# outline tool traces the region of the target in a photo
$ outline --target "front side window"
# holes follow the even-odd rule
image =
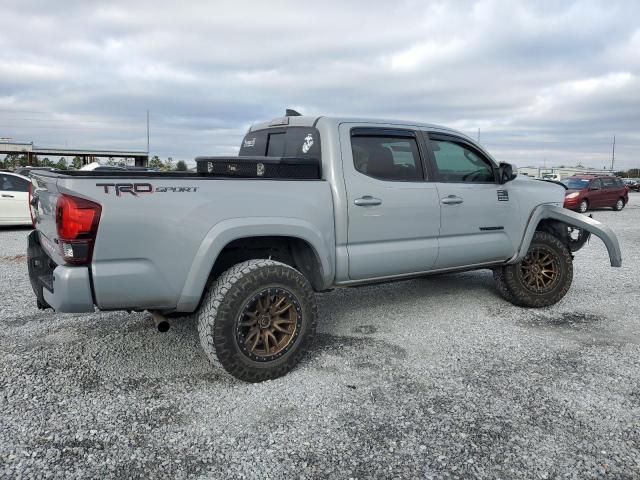
[[[395,181],[421,181],[423,178],[418,147],[415,138],[399,138],[388,136],[352,136],[351,141],[354,165],[356,170],[366,175],[380,180]]]
[[[490,163],[473,150],[461,143],[456,142],[452,140],[432,139],[431,144],[440,181],[449,182],[469,182],[478,183],[495,181],[493,169]]]
[[[602,189],[602,185],[600,179],[596,179],[592,181],[590,185],[590,189],[594,190],[598,190]]]

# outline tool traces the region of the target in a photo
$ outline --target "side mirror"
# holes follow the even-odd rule
[[[498,179],[500,184],[504,184],[516,178],[517,176],[516,170],[512,164],[506,163],[500,163],[498,170]]]

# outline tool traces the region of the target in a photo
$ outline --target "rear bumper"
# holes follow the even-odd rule
[[[95,311],[91,289],[91,282],[88,267],[76,267],[58,266],[50,259],[40,245],[38,232],[34,230],[28,235],[28,247],[27,251],[29,276],[31,284],[37,299],[38,309],[52,308],[57,312],[81,313]]]

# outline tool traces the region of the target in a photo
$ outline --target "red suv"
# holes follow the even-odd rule
[[[628,201],[628,188],[621,179],[613,176],[580,175],[569,178],[564,182],[568,189],[565,194],[564,208],[575,210],[583,213],[592,208],[611,207],[617,211],[622,210]]]

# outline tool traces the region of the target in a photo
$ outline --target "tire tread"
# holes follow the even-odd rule
[[[221,367],[237,378],[251,382],[257,382],[282,376],[292,369],[305,354],[315,335],[317,320],[317,306],[314,293],[308,280],[298,271],[289,265],[269,259],[253,259],[236,264],[223,273],[206,293],[197,316],[200,342],[207,357],[214,367]],[[226,322],[233,321],[228,318],[231,313],[227,307],[234,300],[238,300],[244,290],[254,283],[266,282],[266,278],[274,274],[280,275],[285,281],[294,283],[303,294],[299,301],[308,304],[310,311],[305,337],[299,340],[300,344],[291,352],[286,361],[277,367],[254,369],[248,367],[233,357],[239,354],[234,351],[234,346],[227,346],[224,342],[223,330]]]
[[[515,305],[524,307],[535,308],[539,308],[552,305],[560,301],[567,293],[572,283],[573,275],[573,258],[567,246],[563,244],[561,240],[548,232],[537,231],[534,235],[531,244],[538,243],[542,243],[552,247],[559,252],[559,261],[564,264],[565,269],[563,283],[560,288],[546,294],[540,295],[533,294],[521,285],[517,277],[516,272],[520,267],[520,263],[513,265],[508,265],[494,271],[494,277],[498,291],[504,298]]]

